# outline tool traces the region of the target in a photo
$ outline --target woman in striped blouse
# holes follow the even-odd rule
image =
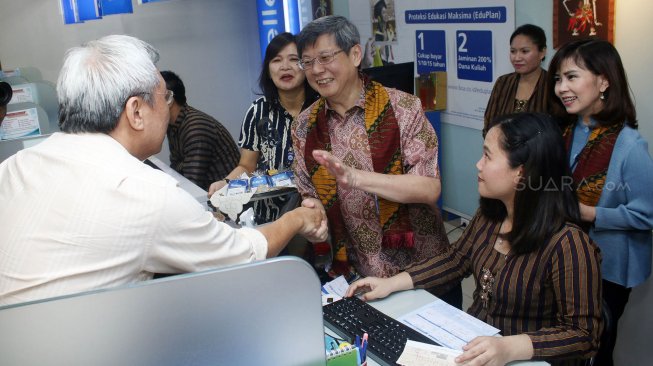
[[[547,73],[541,66],[545,58],[547,48],[544,30],[535,25],[526,24],[517,28],[510,37],[510,59],[515,71],[501,76],[495,82],[485,110],[483,136],[487,133],[491,121],[499,115],[522,112],[546,112],[548,96],[546,87]]]
[[[474,275],[476,287],[469,313],[501,330],[503,337],[478,337],[465,346],[457,362],[470,361],[469,365],[503,365],[514,360],[539,359],[558,365],[580,364],[596,352],[602,326],[600,257],[599,250],[578,225],[579,211],[568,170],[564,145],[557,122],[548,115],[528,113],[500,117],[489,131],[484,142],[484,153],[477,164],[479,191],[481,198],[480,208],[461,237],[447,252],[414,266],[391,278],[366,278],[352,284],[348,290],[348,297],[360,290],[368,290],[363,296],[364,301],[381,298],[393,292],[417,287],[434,288],[442,294],[469,275]]]
[[[227,179],[236,179],[244,173],[251,175],[257,171],[263,174],[272,174],[276,172],[290,169],[294,159],[290,130],[290,126],[295,117],[304,109],[312,104],[317,98],[317,94],[307,83],[303,72],[297,64],[299,60],[294,34],[283,32],[274,37],[267,46],[259,79],[259,86],[263,95],[252,103],[245,114],[238,143],[240,147],[241,155],[239,163],[225,179],[212,183],[209,188],[209,197],[224,186]],[[255,203],[256,220],[259,224],[271,222],[280,217],[285,206],[291,202],[291,197],[286,196],[266,199]]]

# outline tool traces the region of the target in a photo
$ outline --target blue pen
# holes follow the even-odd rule
[[[361,362],[365,362],[366,358],[366,352],[368,344],[367,340],[365,340],[363,341],[362,350],[362,358]]]
[[[357,334],[355,337],[355,344],[354,344],[355,346],[360,348],[361,347],[360,338]]]

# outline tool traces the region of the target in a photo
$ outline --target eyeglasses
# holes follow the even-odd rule
[[[142,93],[143,95],[146,94],[161,94],[165,95],[165,99],[168,106],[169,106],[173,103],[174,99],[174,95],[173,91],[167,89],[165,93],[154,92],[148,93]]]
[[[154,92],[157,94],[164,94],[165,96],[166,102],[169,107],[173,102],[174,100],[174,92],[170,90],[166,90],[166,92],[164,93],[158,93]]]
[[[124,104],[126,104],[129,98],[137,96],[142,96],[148,94],[163,94],[165,97],[166,103],[168,106],[172,105],[172,104],[174,100],[174,92],[170,90],[166,90],[166,92],[165,93],[153,92],[146,92],[138,93],[134,94],[127,98],[127,99]]]
[[[299,68],[305,71],[312,68],[315,62],[321,65],[325,65],[330,63],[334,61],[335,57],[338,53],[345,52],[342,50],[336,50],[338,51],[333,51],[321,53],[320,55],[314,58],[310,59],[302,59],[297,62]]]

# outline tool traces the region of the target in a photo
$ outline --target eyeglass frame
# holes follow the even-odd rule
[[[319,65],[324,65],[332,63],[335,59],[335,56],[340,53],[345,51],[341,49],[334,51],[330,51],[324,52],[317,56],[305,61],[305,60],[301,59],[297,61],[297,65],[301,70],[306,71],[309,69],[313,70],[312,69],[316,61]],[[320,57],[327,57],[329,60],[324,62],[320,61]]]
[[[126,104],[129,98],[139,96],[155,94],[160,94],[164,95],[164,97],[168,106],[171,106],[174,100],[174,92],[171,90],[167,89],[165,93],[155,92],[143,92],[135,94],[132,95],[128,97],[124,104]]]
[[[163,94],[165,98],[167,106],[171,106],[174,101],[174,92],[171,90],[167,89],[165,93],[153,92],[147,94],[153,94],[151,93],[158,94]]]

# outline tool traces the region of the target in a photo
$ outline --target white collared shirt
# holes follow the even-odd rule
[[[0,164],[0,305],[28,301],[100,288],[106,288],[151,278],[153,273],[183,273],[263,259],[267,256],[267,241],[259,231],[252,229],[235,229],[219,222],[169,176],[144,164],[133,156],[117,141],[105,134],[73,134],[57,133],[37,146],[23,150]]]

